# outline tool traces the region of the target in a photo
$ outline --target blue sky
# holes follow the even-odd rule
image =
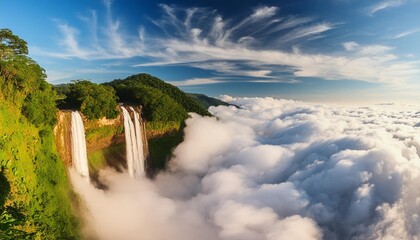
[[[382,0],[376,1],[354,0],[295,0],[260,1],[250,0],[200,1],[111,0],[33,1],[14,0],[0,2],[0,28],[9,28],[28,42],[30,55],[46,69],[49,82],[56,84],[76,79],[89,79],[94,82],[104,82],[142,72],[150,73],[187,91],[203,93],[213,96],[224,94],[236,96],[268,96],[318,102],[342,103],[377,102],[420,102],[420,1],[416,0]]]

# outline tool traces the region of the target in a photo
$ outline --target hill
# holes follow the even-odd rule
[[[142,107],[142,116],[146,121],[146,125],[147,135],[149,139],[150,157],[148,164],[149,169],[152,173],[164,168],[167,161],[171,156],[171,150],[183,140],[183,127],[189,112],[194,112],[201,115],[208,116],[212,115],[196,100],[197,98],[182,91],[176,87],[148,74],[143,73],[127,77],[128,78],[114,80],[108,83],[98,84],[83,80],[78,80],[71,83],[54,86],[58,94],[57,104],[60,109],[80,110],[87,119],[95,121],[103,117],[114,118],[118,103],[133,105]],[[199,97],[210,103],[216,102],[218,100],[207,97]],[[109,150],[109,149],[102,149],[101,154]],[[86,136],[91,136],[89,131]],[[109,146],[110,149],[116,146]]]
[[[192,93],[188,93],[188,95],[197,101],[200,105],[206,109],[207,109],[211,106],[230,106],[231,104],[224,102],[218,99],[207,96],[203,94]]]
[[[134,86],[140,84],[158,90],[167,95],[179,104],[188,112],[194,112],[201,115],[206,116],[212,115],[204,108],[199,104],[190,96],[176,87],[168,83],[167,83],[160,79],[151,75],[144,73],[140,73],[142,74],[133,75],[126,78],[122,80],[118,79],[113,81],[109,83],[111,86],[115,86],[121,84],[128,86]]]
[[[194,99],[192,97],[173,85],[169,84],[158,78],[147,74],[143,73],[127,77],[124,79],[118,79],[108,83],[104,83],[104,85],[113,87],[120,102],[130,103],[143,106],[143,116],[149,122],[147,123],[148,130],[162,133],[174,130],[178,131],[190,112],[194,112],[204,116],[211,116],[211,114]]]

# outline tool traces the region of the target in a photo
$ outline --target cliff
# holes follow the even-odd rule
[[[71,112],[69,111],[58,111],[57,114],[57,123],[55,127],[54,128],[54,133],[57,150],[61,159],[63,160],[66,166],[70,166],[71,164],[71,131],[70,133],[71,127]]]
[[[90,120],[85,117],[83,119],[85,131],[87,151],[89,163],[90,174],[94,180],[97,176],[99,170],[107,166],[112,167],[118,171],[122,171],[126,166],[126,156],[124,129],[123,122],[123,117],[119,108],[119,113],[116,118],[112,119],[103,118],[96,120]],[[58,112],[57,116],[58,122],[54,129],[57,149],[61,158],[67,166],[71,166],[72,162],[71,155],[71,111],[63,110]],[[145,121],[140,122],[144,134],[142,136],[145,158],[149,156],[148,142],[149,140]],[[136,112],[141,112],[141,107],[136,107]],[[155,139],[157,137],[152,135]]]

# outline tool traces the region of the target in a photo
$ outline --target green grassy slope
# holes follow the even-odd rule
[[[70,206],[71,200],[74,196],[67,181],[66,171],[63,162],[57,158],[52,129],[39,129],[27,121],[13,105],[0,99],[0,161],[2,181],[0,195],[0,239],[78,239],[78,225]]]
[[[0,239],[78,239],[78,225],[70,204],[76,199],[68,183],[64,163],[58,158],[53,135],[53,127],[56,122],[55,92],[45,80],[45,71],[34,61],[27,56],[26,42],[14,35],[10,30],[0,28],[0,35],[4,39],[0,43],[0,185],[0,235]],[[12,44],[18,42],[18,45]]]

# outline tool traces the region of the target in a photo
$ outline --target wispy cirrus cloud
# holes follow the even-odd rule
[[[181,81],[166,81],[169,83],[179,87],[191,86],[200,85],[204,85],[221,83],[225,82],[225,81],[215,78],[192,78],[194,79],[189,79]]]
[[[298,39],[315,35],[318,35],[334,28],[334,25],[330,23],[322,23],[314,25],[297,28],[284,35],[281,39],[281,41],[289,41]]]
[[[88,32],[83,32],[73,26],[62,20],[54,19],[54,21],[60,34],[57,44],[61,49],[58,51],[51,51],[35,47],[32,53],[36,55],[44,56],[63,59],[79,59],[90,60],[113,59],[124,59],[144,55],[158,56],[151,51],[149,52],[144,49],[145,45],[144,28],[140,26],[136,37],[131,34],[126,34],[121,31],[120,21],[117,19],[115,20],[112,15],[111,1],[105,0],[104,2],[106,9],[105,18],[105,22],[98,22],[97,12],[92,10],[90,15],[86,16],[78,15],[79,19],[85,23],[84,25],[87,26]],[[87,35],[91,37],[89,39],[81,35]]]
[[[321,49],[308,53],[294,46],[296,42],[307,42],[316,37],[326,36],[329,32],[337,28],[338,24],[304,16],[293,16],[281,15],[277,7],[265,6],[253,9],[245,19],[226,19],[215,10],[206,8],[182,8],[171,5],[160,4],[163,14],[160,18],[149,20],[162,31],[163,35],[148,36],[145,28],[140,26],[137,34],[127,34],[122,31],[121,23],[112,14],[111,4],[108,0],[106,4],[107,10],[104,24],[97,22],[98,18],[94,12],[90,17],[95,24],[91,24],[92,39],[102,39],[92,41],[87,44],[79,39],[80,31],[64,22],[56,22],[64,38],[58,42],[63,51],[38,53],[58,58],[103,59],[126,59],[136,57],[147,58],[141,62],[132,66],[143,67],[173,65],[185,66],[207,70],[219,79],[191,79],[179,84],[189,85],[218,83],[242,77],[248,81],[283,82],[293,82],[296,77],[312,77],[330,80],[354,80],[379,83],[400,84],[417,77],[420,73],[419,63],[415,61],[404,61],[392,53],[393,47],[376,44],[364,46],[355,42],[344,42],[345,53],[323,53]],[[397,6],[395,2],[371,8],[373,13],[392,6]]]
[[[358,54],[358,55],[373,56],[383,56],[387,54],[393,50],[393,48],[389,46],[377,44],[369,45],[365,45],[363,46],[355,42],[345,42],[342,44],[345,49],[350,52],[354,52]],[[395,58],[397,58],[396,55]]]
[[[403,4],[404,2],[404,0],[384,0],[386,1],[382,1],[372,6],[368,9],[369,14],[373,15],[374,14],[380,11],[390,8],[397,7]]]
[[[213,78],[195,78],[179,81],[166,81],[169,83],[175,86],[180,87],[185,87],[196,86],[213,84],[226,83],[239,83],[237,82],[245,83],[243,82],[250,83],[287,83],[292,84],[301,82],[295,79],[259,79],[247,80],[229,79],[222,77],[215,77]]]
[[[392,38],[397,39],[398,39],[406,37],[420,32],[420,28],[414,28],[416,29],[412,29],[405,31],[401,32],[397,34]]]
[[[246,29],[242,29],[249,24],[247,18],[236,25],[230,26],[231,21],[225,20],[213,12],[206,15],[200,15],[200,17],[214,19],[211,31],[206,32],[205,28],[200,28],[200,24],[186,28],[185,23],[171,29],[185,30],[185,32],[170,36],[163,41],[167,51],[166,57],[157,59],[159,64],[165,64],[165,58],[168,64],[176,64],[193,65],[200,68],[211,69],[215,71],[226,72],[226,69],[218,66],[201,65],[196,63],[210,61],[229,62],[240,70],[238,64],[251,66],[256,63],[261,68],[272,71],[271,75],[275,75],[281,70],[293,70],[293,77],[317,77],[329,80],[356,80],[400,84],[413,78],[415,73],[419,72],[417,62],[400,61],[397,56],[391,53],[392,48],[378,44],[374,45],[361,46],[357,44],[352,47],[358,48],[358,52],[352,52],[342,56],[323,54],[308,54],[301,51],[288,51],[279,49],[269,45],[262,48],[252,43],[245,45],[239,40],[247,37],[255,39],[255,35],[247,35]],[[313,36],[322,34],[334,28],[334,23],[312,24],[313,20],[306,19],[290,29],[284,34],[277,38],[285,40],[302,38],[306,40]],[[164,18],[177,18],[170,21],[172,25],[185,22],[180,19],[186,9],[173,8],[170,14]],[[270,33],[279,26],[284,27],[285,20],[277,16],[273,16],[272,19],[265,19],[269,22],[278,21],[272,28],[266,31]],[[258,42],[262,42],[267,38],[274,39],[271,34],[261,35]],[[189,31],[200,32],[192,37],[180,38],[176,36],[188,36]],[[167,25],[159,25],[168,32],[171,27]],[[227,70],[231,72],[231,65]]]

